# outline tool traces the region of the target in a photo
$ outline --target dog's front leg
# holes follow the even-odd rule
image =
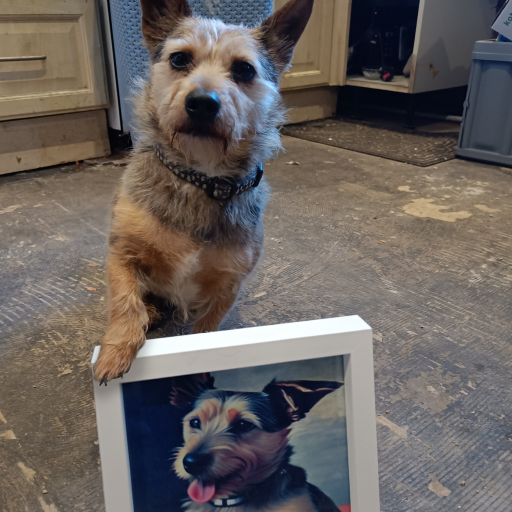
[[[226,279],[224,275],[218,275],[209,283],[205,283],[210,293],[206,294],[207,299],[198,311],[198,319],[191,331],[192,334],[198,333],[217,331],[223,319],[235,303],[238,293],[241,284],[230,279]]]
[[[144,343],[146,330],[149,323],[149,318],[147,309],[141,298],[141,287],[138,280],[134,263],[113,252],[108,257],[108,276],[110,293],[109,320],[107,331],[102,341],[100,353],[97,361],[94,366],[95,379],[102,383],[121,376],[128,371],[139,350]]]

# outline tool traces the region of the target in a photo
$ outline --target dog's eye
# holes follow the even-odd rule
[[[201,429],[201,422],[198,418],[194,418],[190,420],[189,424],[192,429]]]
[[[242,419],[233,423],[230,427],[230,432],[236,435],[240,435],[241,434],[246,433],[256,428],[255,424],[247,420]]]
[[[183,52],[177,52],[170,55],[171,66],[175,69],[180,70],[185,70],[190,65],[192,61],[192,57],[190,54]]]
[[[242,61],[237,61],[233,63],[231,70],[233,78],[235,82],[247,82],[253,79],[256,73],[255,68],[250,64],[246,62]]]

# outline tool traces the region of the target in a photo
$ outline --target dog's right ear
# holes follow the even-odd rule
[[[314,0],[289,0],[286,4],[274,13],[257,28],[257,37],[263,40],[270,56],[277,66],[279,73],[284,72],[288,67],[292,61],[294,49],[306,27],[313,10]]]
[[[214,378],[208,373],[204,373],[200,374],[176,377],[172,378],[171,404],[180,408],[186,411],[190,411],[199,397],[206,391],[214,389]]]
[[[147,45],[153,56],[155,50],[159,44],[167,38],[169,34],[179,21],[186,17],[192,16],[192,11],[186,0],[141,0],[142,18],[142,31]]]

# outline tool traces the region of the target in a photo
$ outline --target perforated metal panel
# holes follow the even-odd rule
[[[141,30],[141,10],[139,0],[109,0],[118,86],[120,101],[123,130],[133,132],[132,119],[132,112],[133,106],[130,100],[132,94],[134,79],[147,74],[149,63],[149,53],[142,43],[143,38]],[[239,24],[244,24],[248,26],[254,26],[271,13],[272,0],[188,0],[195,14],[199,16],[219,18],[228,23]]]
[[[225,23],[242,24],[249,26],[254,26],[270,14],[272,6],[272,0],[192,0],[188,2],[198,16],[211,17],[222,19]]]

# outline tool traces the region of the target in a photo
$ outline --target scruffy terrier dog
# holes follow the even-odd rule
[[[260,258],[263,238],[262,215],[270,190],[262,176],[261,162],[266,161],[281,148],[279,130],[285,116],[279,92],[280,76],[290,65],[294,48],[310,17],[314,0],[292,0],[255,29],[229,25],[216,20],[194,18],[186,0],[141,0],[143,33],[152,57],[151,76],[143,85],[136,104],[140,138],[132,155],[113,206],[108,261],[108,275],[110,298],[108,326],[95,367],[95,379],[105,383],[128,371],[140,347],[144,344],[147,327],[159,314],[147,299],[148,294],[164,298],[180,310],[184,319],[194,323],[193,334],[217,330],[222,320],[233,305],[244,283],[255,269]]]
[[[324,397],[343,385],[337,382],[313,381],[299,381],[279,382],[273,381],[260,392],[238,392],[209,389],[205,386],[194,393],[189,390],[175,389],[172,404],[189,410],[183,421],[184,446],[179,449],[174,466],[176,474],[181,478],[189,481],[188,493],[190,500],[183,505],[186,512],[340,512],[332,500],[319,489],[307,481],[305,470],[289,464],[293,449],[288,443],[291,423],[301,420]]]

